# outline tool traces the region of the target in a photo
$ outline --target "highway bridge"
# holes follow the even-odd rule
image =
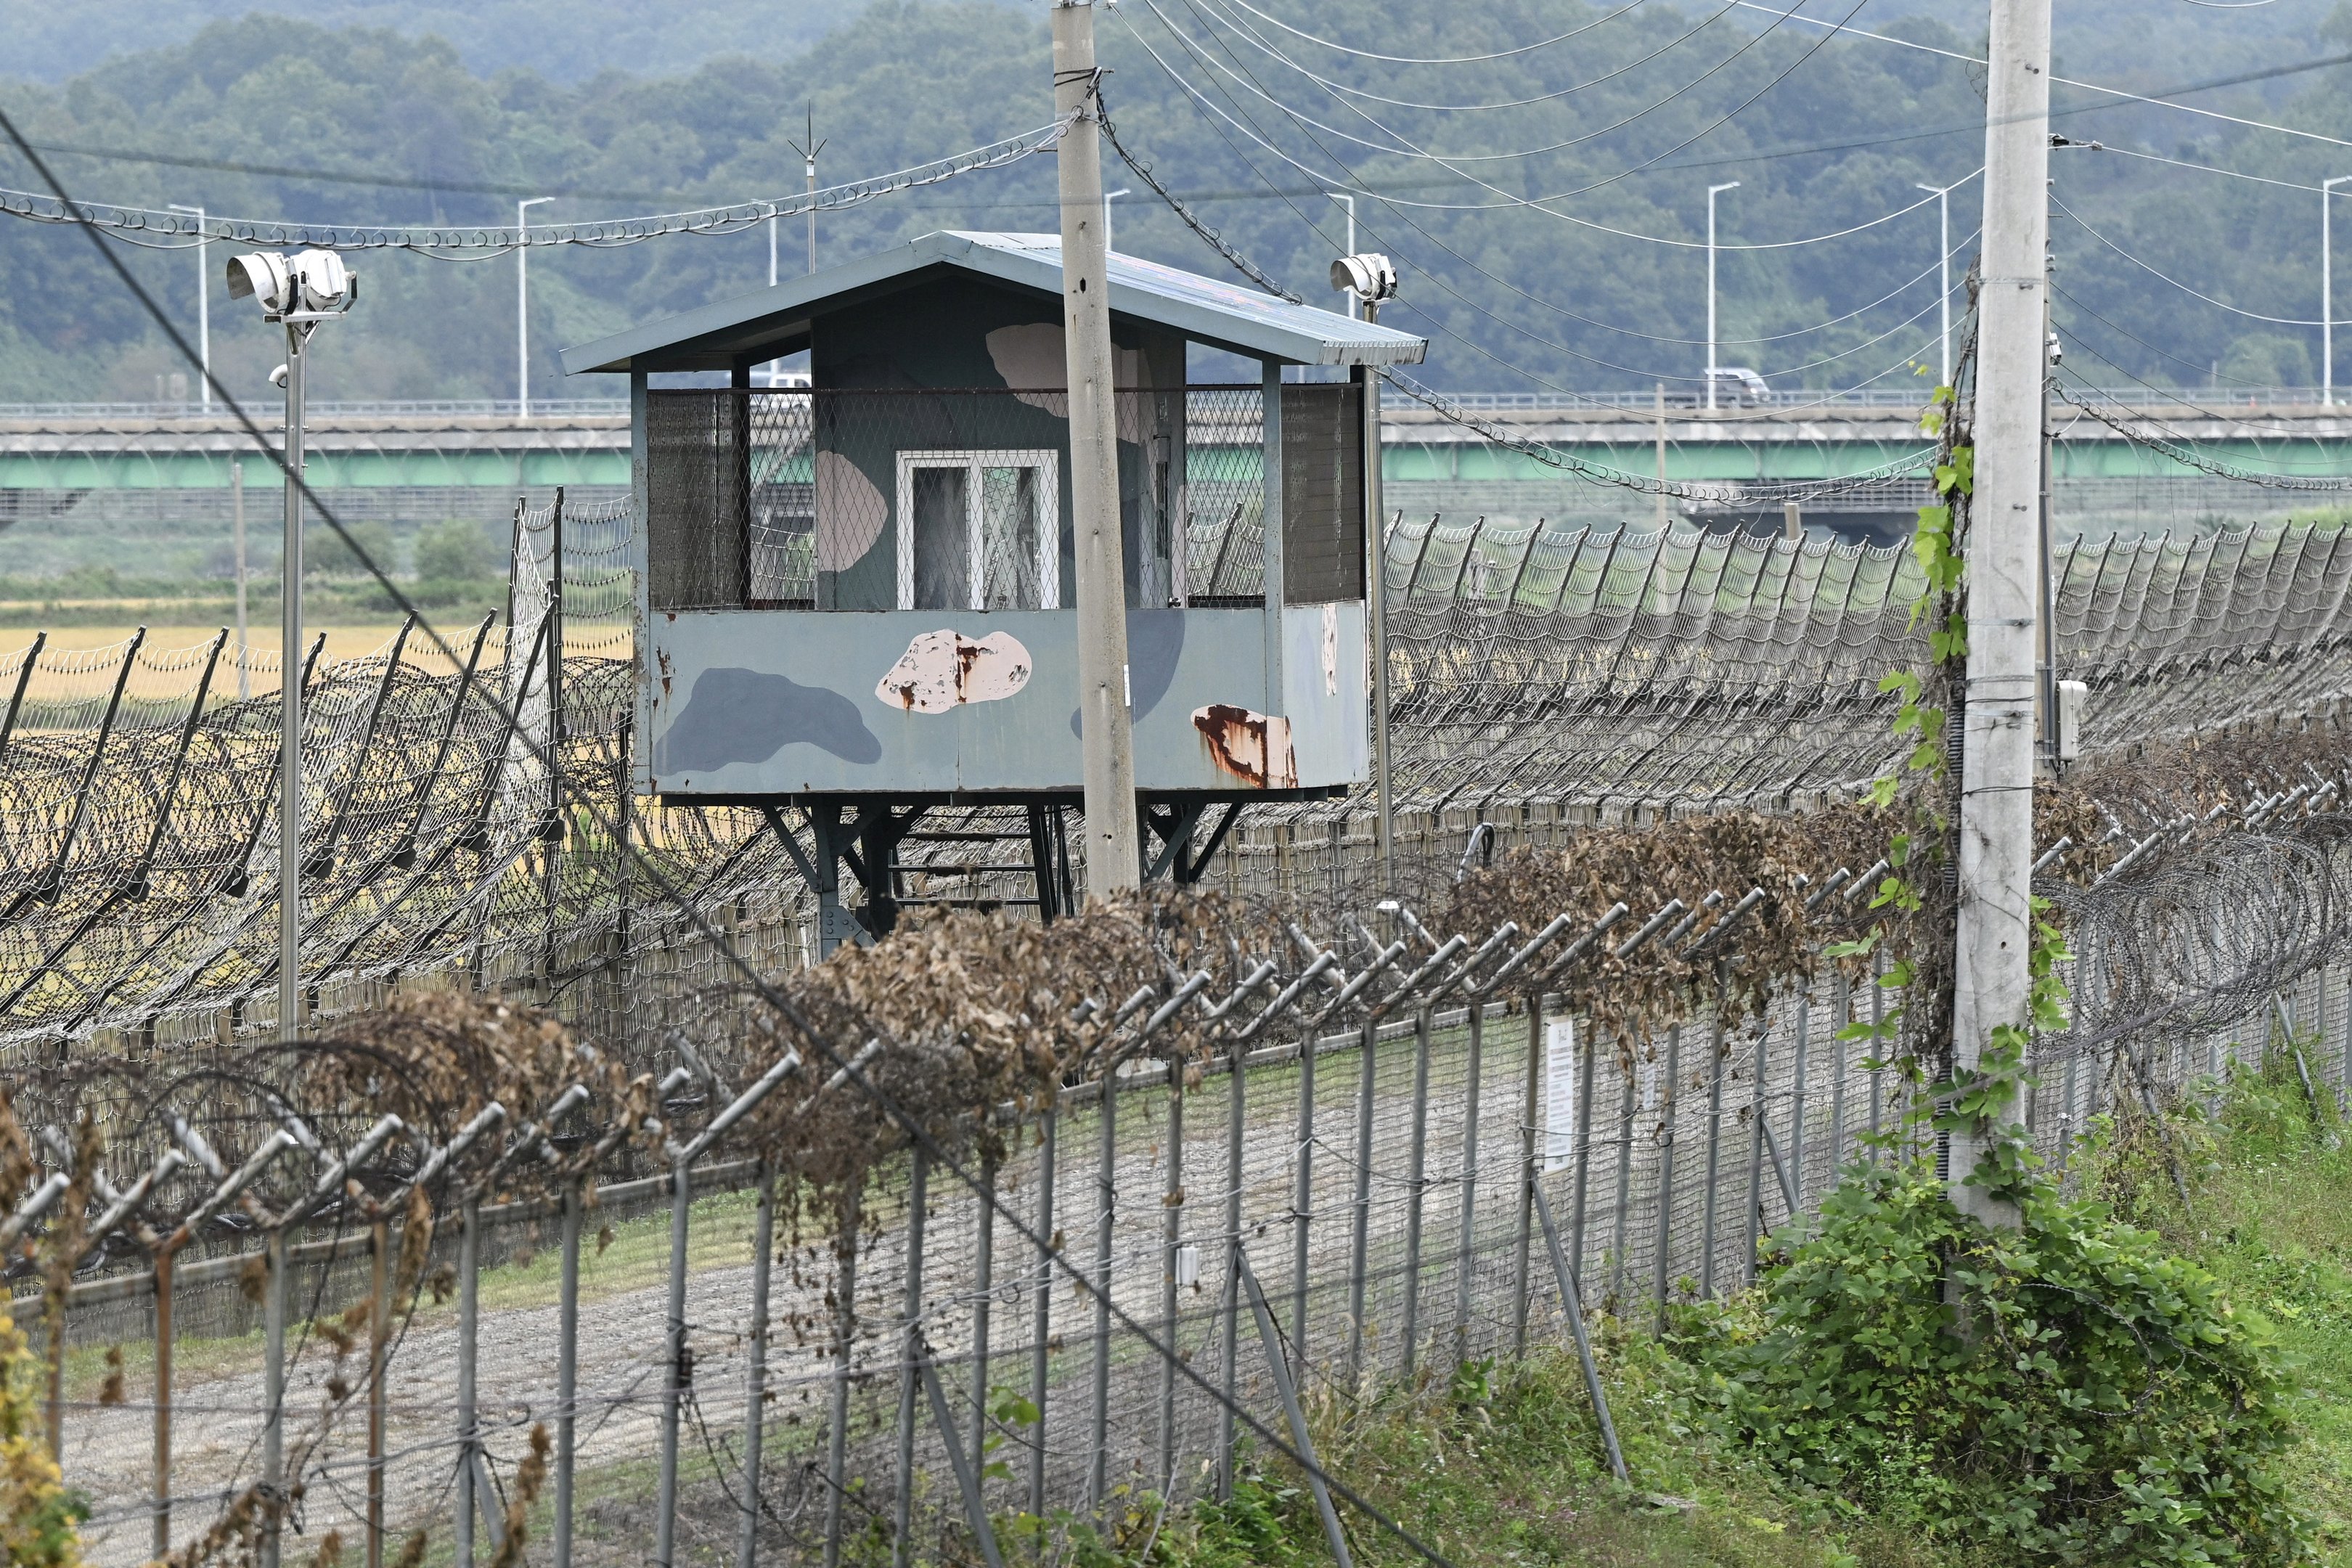
[[[1578,518],[1654,513],[1657,499],[1636,489],[1599,484],[1509,444],[1519,440],[1598,470],[1721,489],[1735,500],[1740,486],[1832,486],[1802,502],[1808,520],[1865,533],[1911,514],[1926,479],[1918,395],[1778,395],[1767,404],[1714,410],[1661,405],[1654,395],[1471,395],[1449,400],[1485,428],[1475,428],[1391,391],[1386,404],[1384,469],[1391,507],[1412,513]],[[2053,487],[2061,520],[2172,525],[2208,512],[2280,517],[2334,503],[2327,489],[2260,490],[2229,473],[2290,475],[2299,486],[2352,486],[2352,409],[2325,405],[2315,392],[2282,389],[2232,404],[2223,393],[2095,393],[2053,405]],[[616,400],[535,403],[526,419],[511,403],[334,403],[313,405],[309,420],[310,479],[343,516],[400,522],[508,516],[519,493],[565,486],[587,500],[622,493],[629,480],[626,405]],[[0,527],[178,521],[202,534],[226,528],[238,459],[247,486],[274,487],[268,461],[231,418],[180,404],[0,405]],[[1833,493],[1836,481],[1871,473],[1898,476],[1851,496]],[[1709,510],[1685,496],[1673,504],[1684,515]]]

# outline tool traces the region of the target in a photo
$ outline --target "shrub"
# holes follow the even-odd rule
[[[2028,1563],[2284,1565],[2304,1554],[2305,1527],[2287,1501],[2273,1461],[2294,1440],[2268,1326],[2231,1308],[2213,1276],[2095,1204],[2065,1202],[2045,1180],[2028,1184],[2020,1231],[1991,1231],[1958,1212],[1931,1170],[1915,1163],[1853,1172],[1825,1205],[1817,1232],[1767,1274],[1759,1295],[1731,1312],[1687,1317],[1685,1351],[1703,1370],[1712,1420],[1850,1515],[1869,1511],[1944,1541]]]

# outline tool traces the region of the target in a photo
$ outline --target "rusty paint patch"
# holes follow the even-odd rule
[[[1339,626],[1338,605],[1327,602],[1321,608],[1322,667],[1328,695],[1337,697],[1339,690],[1338,668],[1339,661]]]
[[[1192,719],[1219,768],[1258,788],[1296,788],[1297,772],[1288,718],[1270,716],[1227,704],[1212,704],[1194,710]]]
[[[1032,671],[1032,658],[1026,647],[1009,634],[999,630],[979,639],[970,639],[949,628],[919,635],[875,688],[877,699],[912,712],[934,714],[950,711],[959,705],[1003,700],[1024,689]]]
[[[671,697],[674,674],[671,659],[667,650],[657,646],[655,650],[656,658],[660,672],[659,678],[664,698]]]

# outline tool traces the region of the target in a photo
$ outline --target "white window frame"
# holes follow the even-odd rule
[[[967,579],[970,602],[965,609],[983,610],[982,560],[982,469],[992,468],[1031,468],[1040,471],[1040,500],[1038,577],[1043,608],[1059,608],[1059,518],[1058,453],[1050,449],[914,449],[898,451],[896,463],[898,605],[901,610],[914,609],[914,565],[913,477],[917,468],[961,468],[967,475]]]

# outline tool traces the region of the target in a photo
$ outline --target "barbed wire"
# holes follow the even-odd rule
[[[2352,490],[2352,477],[2297,476],[2251,469],[2206,456],[2153,418],[2116,411],[2102,403],[2084,397],[2053,378],[2050,387],[2056,397],[2134,444],[2159,453],[2182,465],[2214,477],[2287,491],[2339,493]]]

